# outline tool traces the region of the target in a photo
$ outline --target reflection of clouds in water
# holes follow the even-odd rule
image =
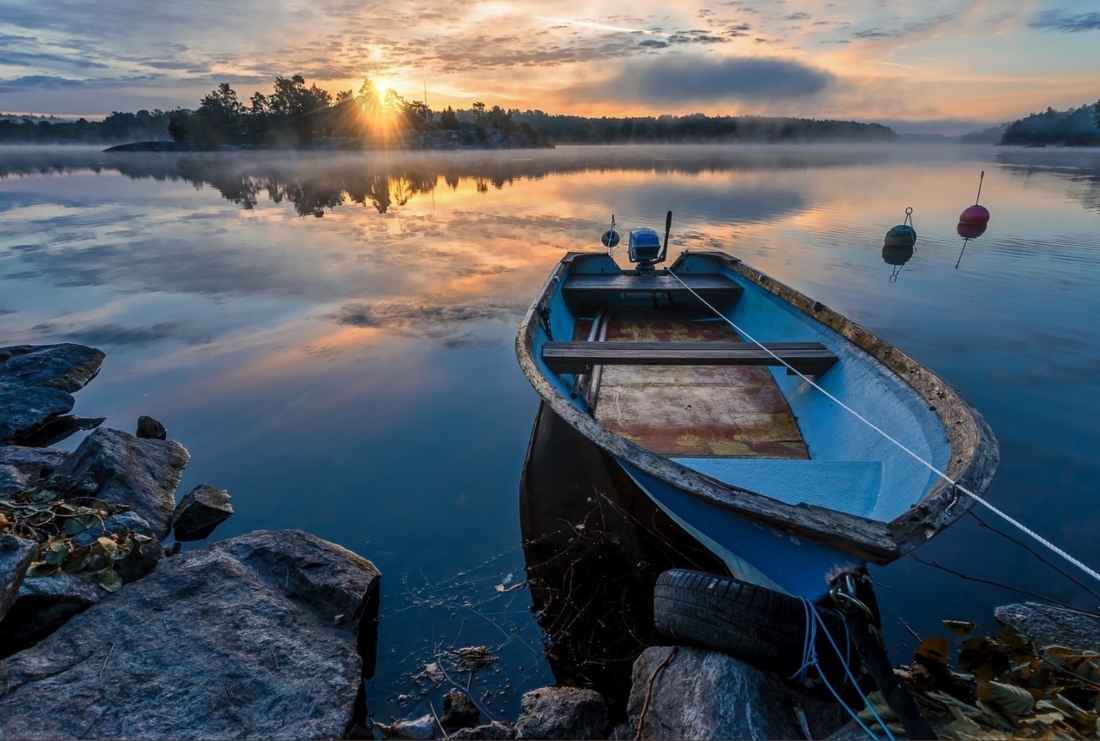
[[[510,321],[518,320],[527,308],[525,304],[510,304],[478,301],[474,303],[459,304],[411,300],[348,304],[326,318],[334,320],[341,324],[364,328],[384,329],[417,336],[440,337],[452,334],[458,330],[458,326],[470,322],[491,320]],[[454,338],[454,342],[461,342],[469,338]]]

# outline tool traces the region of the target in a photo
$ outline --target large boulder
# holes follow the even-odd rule
[[[608,723],[608,710],[606,702],[600,694],[590,689],[566,687],[546,687],[525,693],[521,700],[521,714],[515,726],[515,738],[521,739],[605,739]]]
[[[64,462],[69,453],[62,450],[14,446],[0,446],[0,497],[7,497],[30,488],[49,475]]]
[[[633,684],[627,709],[631,730],[641,729],[641,739],[730,739],[805,738],[795,708],[800,708],[805,715],[813,738],[823,738],[843,725],[848,716],[839,705],[819,701],[788,689],[778,678],[722,653],[690,648],[652,647],[643,652],[634,665]]]
[[[28,568],[38,555],[38,544],[34,541],[21,538],[9,534],[0,537],[0,625],[17,598],[20,586],[24,579]]]
[[[1056,644],[1082,650],[1100,651],[1100,621],[1088,615],[1071,609],[1031,602],[1024,602],[997,607],[994,612],[995,619],[1003,626],[1010,626],[1026,636],[1040,646]]]
[[[149,524],[158,538],[162,539],[169,533],[169,524],[175,508],[175,491],[189,458],[188,452],[178,442],[140,439],[123,431],[101,428],[90,434],[53,474],[42,485],[58,493],[59,498],[95,498],[111,506],[126,505]]]
[[[354,632],[367,633],[376,618],[379,573],[371,562],[301,531],[259,531],[164,560],[153,573],[93,606],[35,646],[0,662],[0,737],[9,738],[343,738],[363,675]]]
[[[31,441],[35,444],[51,444],[74,432],[97,422],[93,420],[79,420],[76,424],[68,423],[62,416],[71,410],[75,402],[71,394],[86,385],[98,372],[105,356],[97,349],[69,343],[55,345],[37,346],[24,345],[0,348],[0,445]]]

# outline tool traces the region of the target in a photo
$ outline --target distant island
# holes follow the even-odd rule
[[[876,123],[784,117],[684,115],[594,118],[549,114],[539,110],[505,109],[476,101],[469,110],[433,110],[423,101],[407,100],[392,90],[381,91],[368,79],[357,92],[343,91],[334,96],[298,76],[276,77],[272,94],[255,93],[246,103],[224,82],[204,97],[195,110],[115,112],[100,122],[24,118],[0,115],[0,144],[125,144],[115,149],[134,151],[194,151],[228,149],[370,149],[374,148],[441,149],[543,147],[564,144],[764,143],[817,142],[881,143],[898,141],[895,131]]]
[[[1033,113],[1022,119],[965,135],[961,139],[962,143],[1037,146],[1055,145],[1060,146],[1100,146],[1100,100],[1095,104],[1088,104],[1062,111],[1057,111],[1049,107],[1043,113]]]

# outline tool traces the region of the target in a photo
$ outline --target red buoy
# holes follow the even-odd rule
[[[982,183],[984,180],[984,171],[982,171],[980,177],[978,192],[975,200],[975,204],[965,209],[960,215],[959,220],[960,224],[967,224],[984,225],[988,223],[990,216],[990,212],[984,207],[977,204],[980,197]]]
[[[967,224],[984,225],[988,223],[990,216],[989,211],[983,206],[975,204],[963,210],[959,218],[960,223]]]

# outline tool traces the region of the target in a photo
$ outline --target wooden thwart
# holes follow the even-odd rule
[[[711,295],[722,294],[736,297],[741,295],[743,289],[729,278],[721,275],[704,274],[698,275],[686,274],[680,277],[683,283],[668,275],[640,276],[629,274],[576,274],[568,277],[562,289],[565,294],[617,291],[628,292],[644,292],[687,293],[684,283],[694,291]]]
[[[777,359],[756,344],[741,342],[639,342],[623,341],[601,342],[546,342],[541,357],[553,373],[583,373],[598,365],[783,365]],[[819,375],[829,369],[837,360],[837,356],[820,343],[762,343],[766,349],[799,372],[809,375]]]

